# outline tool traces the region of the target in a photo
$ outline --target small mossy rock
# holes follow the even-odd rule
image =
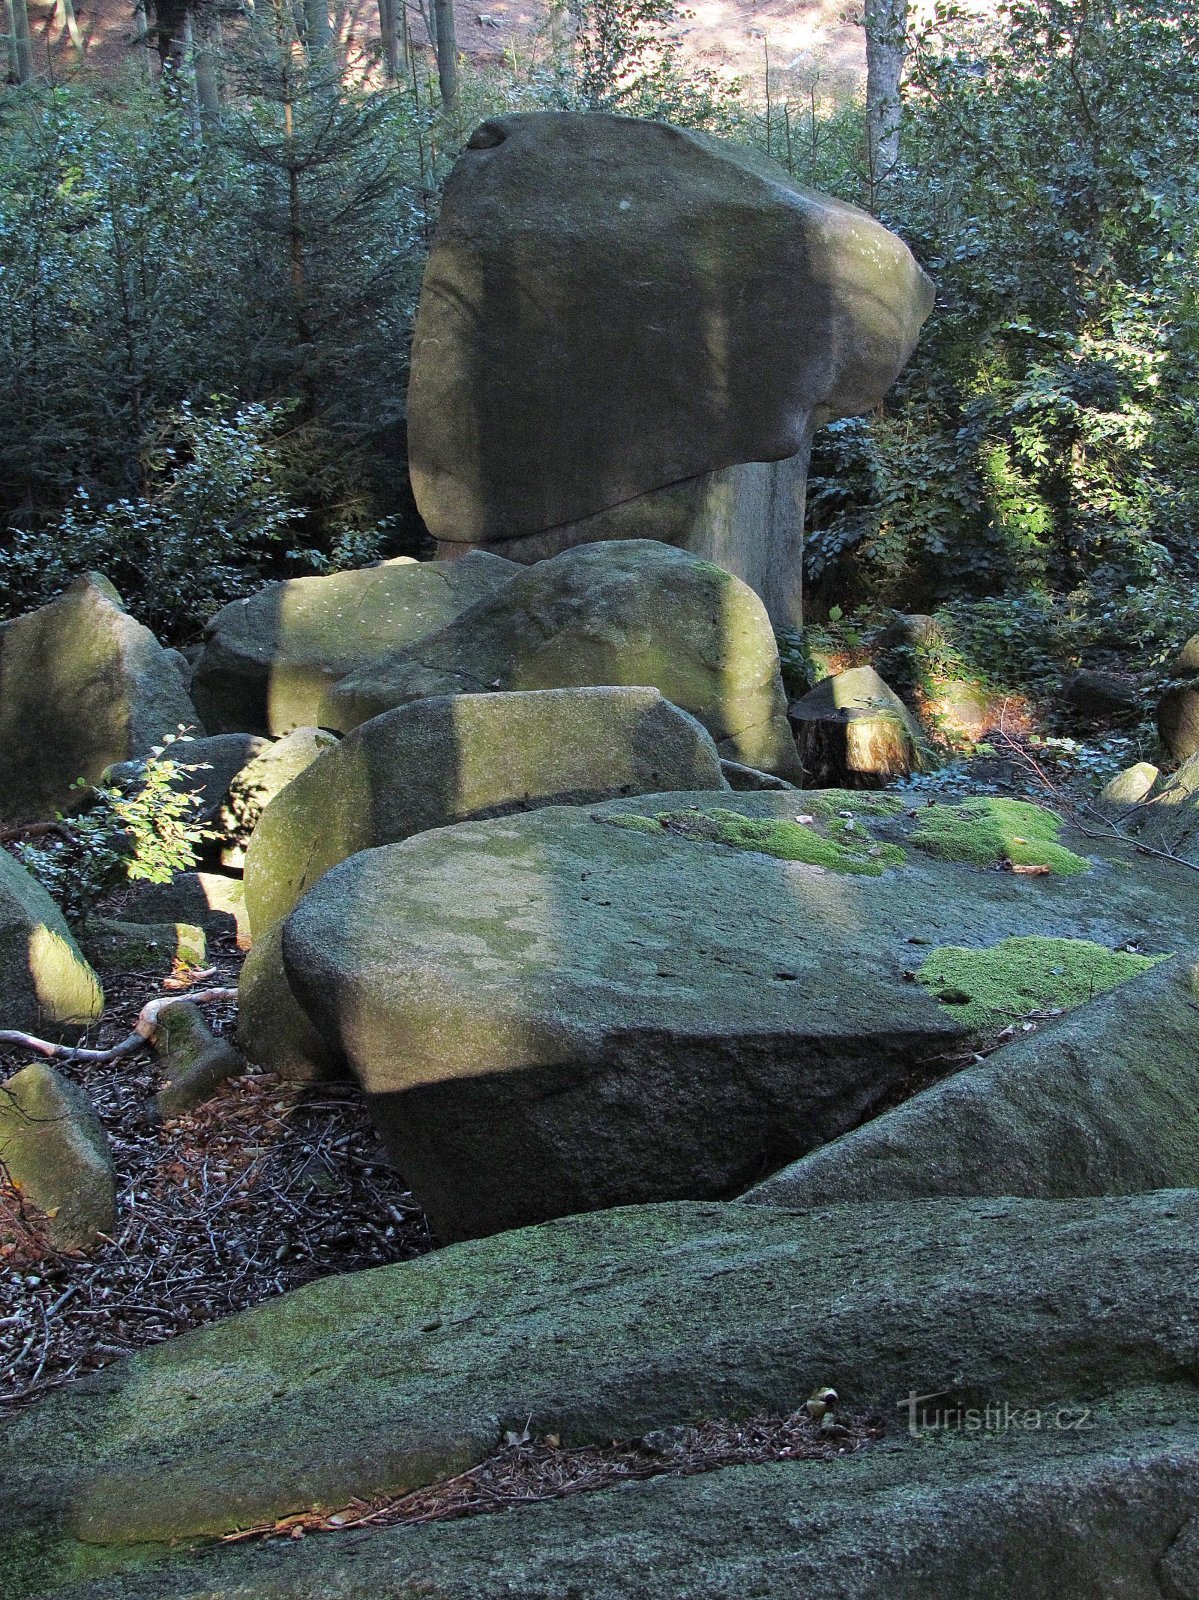
[[[986,947],[946,947],[932,951],[916,975],[965,1026],[979,1032],[999,1030],[1033,1013],[1056,1012],[1070,1009],[1146,970],[1164,958],[1164,954],[1150,956],[1127,950],[1111,950],[1087,940],[1051,938],[1036,935],[1012,938]]]
[[[912,843],[932,856],[988,869],[1005,865],[1015,870],[1043,870],[1049,874],[1070,875],[1089,871],[1089,861],[1058,843],[1062,821],[1053,813],[1031,803],[1004,798],[978,797],[955,804],[932,803],[921,810]]]
[[[4,1422],[0,1436],[0,1575],[14,1594],[147,1559],[151,1549],[410,1489],[458,1473],[494,1449],[506,1430],[557,1433],[566,1445],[626,1439],[702,1418],[792,1411],[830,1377],[847,1407],[885,1412],[898,1426],[890,1445],[907,1473],[952,1474],[961,1467],[948,1439],[909,1439],[905,1398],[939,1388],[942,1407],[1085,1408],[1095,1427],[1075,1433],[1075,1462],[1086,1445],[1126,1452],[1138,1426],[1174,1422],[1193,1446],[1199,1330],[1199,1194],[1184,1190],[1099,1200],[950,1200],[834,1206],[789,1212],[745,1205],[667,1204],[574,1217],[368,1272],[329,1277],[216,1324],[152,1347]],[[126,1575],[130,1593],[295,1596],[292,1556],[279,1568],[268,1547],[214,1549],[206,1585],[188,1560]],[[409,1597],[429,1591],[427,1565],[409,1569],[411,1581],[363,1580],[355,1560],[350,1575],[299,1593]],[[792,1481],[820,1507],[844,1467],[825,1460]],[[997,1439],[975,1437],[976,1461],[1013,1463]],[[671,1480],[617,1490],[618,1501],[672,1492]],[[514,1515],[473,1521],[531,1530],[539,1525]],[[883,1499],[888,1518],[904,1500],[903,1476]],[[556,1570],[528,1593],[565,1594]],[[963,1528],[947,1508],[942,1538],[957,1545]],[[402,1528],[388,1537],[418,1541],[433,1530]],[[347,1558],[331,1536],[305,1543]],[[627,1596],[664,1593],[660,1578]],[[267,1560],[261,1584],[243,1562]],[[605,1497],[582,1495],[568,1503],[601,1506]],[[769,1578],[758,1594],[788,1594]],[[705,1538],[702,1515],[690,1535]]]
[[[216,873],[189,872],[174,875],[168,883],[137,882],[130,886],[121,904],[121,919],[130,922],[184,922],[201,927],[209,937],[236,937],[240,948],[249,948],[249,926],[246,911],[243,879]]]
[[[1127,812],[1148,798],[1160,776],[1159,768],[1148,762],[1139,762],[1127,768],[1107,782],[1099,794],[1096,803],[1100,809],[1116,817]]]
[[[1103,670],[1083,669],[1069,676],[1063,684],[1063,700],[1084,721],[1101,724],[1116,725],[1138,721],[1146,709],[1137,683],[1121,674]]]
[[[0,1084],[0,1162],[22,1195],[48,1217],[52,1241],[61,1249],[83,1248],[95,1242],[97,1232],[111,1233],[115,1220],[115,1171],[104,1130],[85,1093],[45,1062],[27,1066]]]
[[[864,666],[843,671],[824,680],[788,710],[807,784],[816,787],[879,787],[895,777],[906,776],[923,767],[920,728],[910,712],[872,667]]]
[[[209,1098],[222,1083],[245,1072],[246,1061],[233,1046],[213,1033],[199,1007],[190,1001],[182,1000],[159,1010],[155,1028],[154,1045],[159,1057],[158,1066],[166,1082],[156,1095],[156,1108],[162,1117],[173,1117],[192,1109]]]
[[[1162,964],[986,1057],[766,1179],[741,1197],[747,1203],[793,1208],[843,1201],[912,1200],[935,1196],[1079,1197],[1199,1187],[1199,1019],[1190,971],[1178,960]]]
[[[204,648],[195,665],[192,684],[196,701],[212,730],[278,736],[319,724],[322,695],[332,683],[374,659],[437,632],[467,607],[504,586],[520,568],[501,558],[480,553],[456,562],[418,562],[402,557],[365,569],[277,582],[220,609],[206,627]]]
[[[79,926],[78,936],[81,947],[90,962],[101,972],[140,972],[156,975],[167,975],[178,969],[199,969],[205,966],[207,958],[206,935],[201,926],[180,922],[154,924],[133,922],[93,915]]]
[[[77,779],[95,783],[108,766],[145,754],[184,727],[202,734],[198,714],[165,650],[150,631],[127,614],[116,590],[101,576],[90,573],[45,607],[0,625],[0,820],[11,825],[48,818],[69,806]]]
[[[721,759],[721,771],[730,788],[739,792],[779,792],[794,790],[797,786],[776,775],[729,760]]]
[[[1199,678],[1172,684],[1164,691],[1158,702],[1155,715],[1157,728],[1162,745],[1173,760],[1184,761],[1199,751]]]
[[[222,841],[220,852],[222,865],[231,869],[244,867],[246,846],[263,812],[272,799],[320,755],[338,743],[337,735],[318,728],[299,728],[279,740],[264,745],[263,749],[239,771],[230,785],[218,818],[218,827]]]
[[[477,604],[438,634],[345,677],[325,698],[320,723],[346,731],[390,708],[439,694],[617,685],[656,687],[667,700],[696,717],[712,734],[722,756],[792,779],[800,774],[786,717],[777,646],[763,603],[749,587],[713,563],[653,541],[631,540],[581,546],[525,570],[498,594]]]
[[[239,973],[237,1042],[251,1062],[287,1081],[306,1082],[345,1078],[349,1072],[342,1053],[328,1045],[296,1000],[282,965],[282,923],[276,923],[255,940]]]
[[[706,729],[651,688],[592,688],[437,697],[396,708],[361,725],[299,776],[265,809],[246,855],[246,904],[255,938],[286,914],[329,867],[358,852],[469,818],[500,815],[552,804],[593,802],[628,794],[674,789],[717,789],[724,785],[717,749]]]
[[[86,960],[59,909],[44,888],[6,851],[0,848],[0,1016],[3,1028],[39,1032],[78,1028],[98,1018],[105,1000],[96,974]]]

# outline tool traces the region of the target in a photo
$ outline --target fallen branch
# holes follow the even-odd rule
[[[6,844],[51,833],[56,833],[69,842],[75,838],[75,834],[68,824],[61,820],[35,822],[0,830],[0,845]]]
[[[159,1014],[164,1007],[175,1004],[184,998],[195,1003],[226,1003],[236,1001],[237,989],[224,987],[161,996],[147,1003],[140,1012],[133,1032],[117,1044],[102,1050],[69,1046],[45,1040],[19,1030],[0,1030],[0,1044],[9,1044],[34,1051],[48,1058],[53,1059],[109,1063],[131,1054],[154,1040],[157,1030]]]

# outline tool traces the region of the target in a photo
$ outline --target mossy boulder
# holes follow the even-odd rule
[[[438,696],[400,707],[362,724],[299,775],[264,811],[250,843],[245,870],[247,908],[255,937],[284,915],[329,868],[357,852],[466,819],[507,814],[549,804],[578,803],[667,789],[716,789],[725,785],[716,748],[706,729],[651,688],[590,688],[497,694]]]
[[[121,903],[121,918],[129,922],[184,922],[202,927],[209,937],[235,937],[242,948],[249,948],[249,928],[245,908],[244,884],[241,878],[208,872],[176,873],[168,883],[139,882],[131,884]]]
[[[922,769],[925,764],[920,727],[909,710],[872,667],[864,666],[841,671],[818,684],[811,692],[791,705],[788,713],[806,780],[812,787],[880,787],[887,781]]]
[[[243,1057],[230,1043],[214,1034],[199,1006],[182,999],[159,1010],[154,1037],[159,1069],[165,1081],[154,1099],[157,1111],[164,1117],[172,1117],[188,1111],[211,1097],[222,1083],[243,1073],[246,1065]]]
[[[51,1239],[60,1250],[82,1248],[94,1243],[98,1232],[111,1232],[115,1221],[115,1171],[105,1132],[85,1093],[46,1062],[35,1062],[0,1083],[0,1164],[21,1195],[47,1216]]]
[[[259,819],[269,802],[320,755],[337,744],[337,735],[318,728],[299,728],[282,738],[268,743],[240,769],[231,782],[217,818],[222,866],[232,870],[244,868],[246,848]]]
[[[954,1501],[974,1474],[1011,1472],[1024,1461],[994,1435],[908,1437],[907,1396],[939,1390],[942,1411],[989,1404],[1086,1417],[1058,1471],[1078,1473],[1088,1450],[1135,1455],[1154,1426],[1159,1450],[1171,1422],[1176,1449],[1194,1449],[1199,1315],[1199,1194],[1171,1191],[1119,1199],[1045,1202],[1019,1199],[850,1205],[790,1212],[735,1205],[673,1203],[573,1218],[445,1250],[413,1262],[321,1281],[220,1323],[144,1351],[1,1425],[0,1586],[23,1595],[91,1574],[160,1556],[160,1564],[93,1595],[418,1595],[436,1571],[437,1594],[494,1596],[496,1567],[454,1561],[473,1541],[516,1543],[516,1572],[542,1572],[528,1593],[561,1594],[563,1571],[543,1564],[569,1542],[563,1517],[582,1516],[585,1535],[636,1503],[644,1541],[676,1480],[575,1498],[556,1507],[440,1527],[305,1540],[302,1549],[220,1546],[199,1562],[169,1558],[188,1543],[313,1507],[330,1510],[453,1475],[488,1453],[508,1429],[558,1433],[566,1444],[628,1439],[681,1422],[797,1409],[817,1385],[832,1382],[848,1407],[879,1410],[895,1427],[881,1457],[858,1457],[864,1515],[913,1517],[912,1502],[931,1492],[945,1524],[936,1546],[984,1538],[986,1502]],[[778,1464],[813,1517],[843,1490],[845,1463]],[[648,1587],[606,1588],[643,1546],[617,1541],[578,1593],[661,1593],[661,1572]],[[784,1519],[761,1593],[810,1593],[777,1585],[796,1534]],[[693,1514],[730,1479],[758,1485],[763,1469],[741,1468],[698,1483]],[[735,1562],[742,1524],[722,1524],[718,1545]],[[708,1518],[698,1513],[689,1534],[710,1550]],[[1065,1431],[1046,1421],[1039,1431],[1050,1450]],[[821,1582],[838,1581],[817,1538]],[[564,1531],[545,1546],[543,1511]]]
[[[518,568],[500,558],[481,554],[459,562],[418,563],[403,557],[370,568],[271,584],[220,609],[206,627],[204,648],[195,665],[191,689],[210,730],[278,736],[319,723],[322,694],[332,683],[367,662],[438,631],[464,609],[504,586]]]
[[[321,724],[346,730],[393,707],[433,695],[609,685],[657,687],[666,699],[696,717],[712,734],[722,756],[792,779],[800,774],[786,717],[777,646],[763,605],[751,589],[723,569],[680,550],[642,539],[583,546],[527,569],[500,593],[476,605],[439,633],[344,678],[324,699]]]
[[[1107,782],[1097,798],[1096,806],[1117,821],[1149,797],[1161,774],[1158,767],[1148,762],[1139,762],[1125,769]]]
[[[349,1072],[342,1053],[323,1038],[296,999],[284,970],[282,954],[282,922],[277,922],[255,939],[239,974],[237,1042],[250,1061],[288,1081],[305,1082],[345,1078]]]
[[[766,1179],[742,1197],[747,1203],[795,1207],[839,1201],[916,1199],[938,1195],[1087,1196],[1199,1186],[1199,1015],[1189,966],[1176,959],[1143,973],[1027,1035],[1017,1032],[1014,1041]]]
[[[204,929],[197,925],[179,922],[148,924],[92,915],[77,930],[81,947],[90,962],[102,972],[139,972],[156,975],[167,975],[179,968],[201,969],[206,965],[207,945]]]
[[[99,1017],[105,1002],[99,982],[49,893],[5,850],[0,851],[0,1028],[40,1032],[77,1028]]]
[[[77,779],[97,782],[107,767],[147,753],[183,727],[202,734],[199,717],[171,661],[151,632],[128,615],[116,590],[99,574],[88,574],[48,605],[0,626],[0,821],[11,825],[50,818],[70,804]]]

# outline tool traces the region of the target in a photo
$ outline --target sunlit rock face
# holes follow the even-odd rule
[[[483,544],[520,559],[537,559],[594,539],[655,536],[720,561],[759,590],[776,622],[795,620],[805,457],[815,426],[877,404],[908,358],[932,303],[932,285],[903,243],[862,211],[796,186],[782,169],[749,150],[693,132],[622,117],[541,112],[495,119],[477,128],[451,177],[424,280],[415,331],[409,409],[411,475],[419,507],[444,554]],[[738,470],[799,457],[798,470]]]

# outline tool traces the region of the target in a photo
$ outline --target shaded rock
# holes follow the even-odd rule
[[[76,779],[96,782],[107,767],[144,754],[184,726],[202,734],[199,718],[172,662],[151,632],[127,614],[115,589],[101,576],[91,573],[41,609],[0,625],[0,819],[9,824],[50,818],[70,804]]]
[[[497,557],[481,555],[464,561],[419,563],[402,557],[371,568],[275,583],[220,609],[206,627],[204,649],[194,667],[192,692],[213,730],[278,735],[318,724],[321,696],[338,679],[378,657],[437,632],[466,608],[504,586],[517,568]]]
[[[255,937],[284,915],[331,866],[357,852],[472,817],[493,816],[553,804],[593,802],[621,795],[671,789],[717,789],[725,785],[715,745],[703,726],[649,688],[592,688],[499,694],[437,696],[401,707],[365,722],[299,776],[264,812],[249,847],[245,869],[246,903]]]
[[[267,740],[241,733],[227,733],[174,742],[166,752],[168,758],[184,769],[173,782],[172,789],[196,795],[198,803],[194,816],[195,821],[208,825],[216,819],[226,801],[231,783],[244,766],[270,746]],[[105,782],[120,787],[135,786],[144,770],[143,763],[135,760],[116,764],[104,773]]]
[[[545,113],[494,118],[475,130],[449,181],[423,282],[415,329],[408,406],[411,474],[418,506],[436,539],[499,548],[534,560],[596,535],[596,516],[632,503],[623,521],[599,537],[645,536],[660,527],[664,508],[650,496],[713,498],[705,477],[737,463],[769,463],[799,455],[798,488],[780,547],[769,542],[770,507],[742,516],[709,503],[700,513],[698,554],[721,557],[763,596],[778,621],[797,620],[804,467],[814,426],[875,405],[905,364],[932,304],[932,288],[903,243],[862,212],[797,186],[783,170],[754,152],[701,134],[625,117]],[[743,525],[745,540],[721,538],[721,524]],[[715,498],[738,490],[726,480]]]
[[[1149,800],[1123,819],[1120,826],[1123,832],[1155,849],[1174,854],[1199,866],[1199,752],[1186,759]]]
[[[745,1203],[790,1207],[846,1201],[982,1195],[1065,1196],[1102,1195],[1199,1185],[1199,1019],[1190,972],[1177,960],[1119,986],[1083,1007],[1000,1050],[798,1161],[746,1193]]]
[[[199,1007],[193,1003],[183,1000],[159,1010],[153,1043],[159,1056],[158,1065],[166,1081],[155,1097],[156,1110],[164,1117],[176,1116],[206,1101],[224,1081],[241,1075],[245,1070],[245,1060],[233,1046],[213,1033]]]
[[[115,1172],[105,1133],[85,1093],[46,1062],[37,1062],[20,1070],[0,1085],[0,1162],[22,1195],[48,1216],[52,1240],[59,1249],[83,1248],[94,1242],[97,1232],[111,1232],[115,1222]]]
[[[249,948],[249,926],[245,911],[244,883],[241,879],[215,873],[190,872],[176,874],[165,884],[141,882],[131,884],[122,902],[122,920],[149,923],[179,921],[199,926],[210,936],[235,936],[240,948]]]
[[[666,699],[696,717],[712,733],[722,756],[790,778],[800,773],[786,719],[776,642],[763,606],[753,591],[723,570],[688,553],[646,540],[585,545],[523,572],[500,593],[476,605],[440,633],[347,676],[325,698],[320,722],[347,730],[395,706],[439,694],[612,685],[657,687]]]
[[[1118,724],[1139,720],[1144,708],[1138,684],[1124,676],[1108,671],[1085,669],[1071,675],[1063,684],[1063,699],[1083,719],[1097,723]]]
[[[920,729],[911,713],[872,667],[864,666],[837,673],[816,686],[810,693],[791,705],[788,712],[807,783],[817,787],[878,787],[893,777],[909,775],[923,766]]]
[[[729,760],[721,760],[720,767],[725,780],[733,790],[741,792],[761,792],[765,791],[780,792],[790,790],[795,790],[797,786],[775,775]]]
[[[82,954],[59,909],[46,891],[6,850],[0,849],[0,1019],[0,1027],[39,1033],[77,1027],[98,1018],[103,1009],[104,997],[96,975]]]
[[[964,1532],[950,1493],[1015,1469],[1063,1483],[1087,1450],[1129,1458],[1149,1443],[1194,1449],[1199,1315],[1199,1196],[1187,1190],[1090,1201],[953,1201],[832,1207],[790,1213],[735,1205],[661,1205],[572,1218],[369,1272],[325,1279],[220,1323],[157,1346],[3,1424],[4,1460],[15,1464],[0,1480],[0,1571],[11,1590],[147,1560],[150,1545],[222,1533],[318,1505],[330,1509],[449,1476],[489,1453],[506,1429],[557,1432],[566,1444],[635,1437],[705,1417],[795,1410],[816,1385],[833,1379],[844,1403],[906,1423],[906,1396],[940,1390],[940,1405],[1085,1410],[1094,1427],[1067,1440],[1047,1419],[1032,1463],[999,1440],[894,1438],[890,1448],[844,1463],[784,1464],[688,1481],[719,1501],[721,1480],[758,1484],[785,1470],[813,1517],[861,1472],[861,1499],[876,1540],[889,1518],[918,1531],[923,1483],[945,1522],[933,1549],[958,1548]],[[381,1538],[399,1566],[338,1576],[347,1547],[324,1537],[310,1588],[290,1548],[224,1546],[203,1565],[169,1563],[123,1579],[127,1594],[418,1595],[444,1550],[445,1595],[496,1593],[462,1587],[478,1569],[451,1565],[462,1539],[516,1541],[516,1559],[535,1564],[545,1522],[512,1515],[430,1529],[399,1529]],[[679,1479],[536,1510],[600,1528],[633,1504],[642,1527]],[[976,1538],[986,1531],[987,1496],[963,1502]],[[595,1584],[614,1583],[625,1562],[607,1553]],[[562,1572],[548,1572],[538,1594],[562,1595]],[[790,1551],[795,1533],[788,1522],[778,1535]],[[709,1538],[701,1515],[690,1537]]]
[[[1190,637],[1185,643],[1171,665],[1170,676],[1178,678],[1199,676],[1199,633]]]
[[[192,672],[192,663],[182,651],[171,647],[166,647],[164,652],[166,657],[179,676],[185,690],[189,689]]]
[[[1183,761],[1199,751],[1199,679],[1174,683],[1164,691],[1157,704],[1155,718],[1160,741],[1172,759]]]
[[[1148,762],[1139,762],[1124,770],[1106,784],[1097,798],[1097,804],[1102,810],[1117,815],[1127,812],[1139,804],[1149,796],[1160,775],[1159,768]]]
[[[271,800],[322,753],[337,743],[337,736],[316,728],[300,728],[265,747],[238,772],[230,785],[217,821],[222,840],[220,853],[222,864],[230,868],[244,867],[246,847],[262,813]]]
[[[168,975],[178,968],[198,969],[205,966],[207,955],[205,932],[200,926],[179,922],[148,924],[91,915],[78,929],[79,942],[88,960],[102,972],[139,972]]]
[[[243,965],[238,982],[238,1043],[249,1060],[288,1081],[305,1082],[344,1078],[349,1072],[343,1056],[323,1039],[294,996],[282,964],[282,923],[276,923],[255,940]]]

